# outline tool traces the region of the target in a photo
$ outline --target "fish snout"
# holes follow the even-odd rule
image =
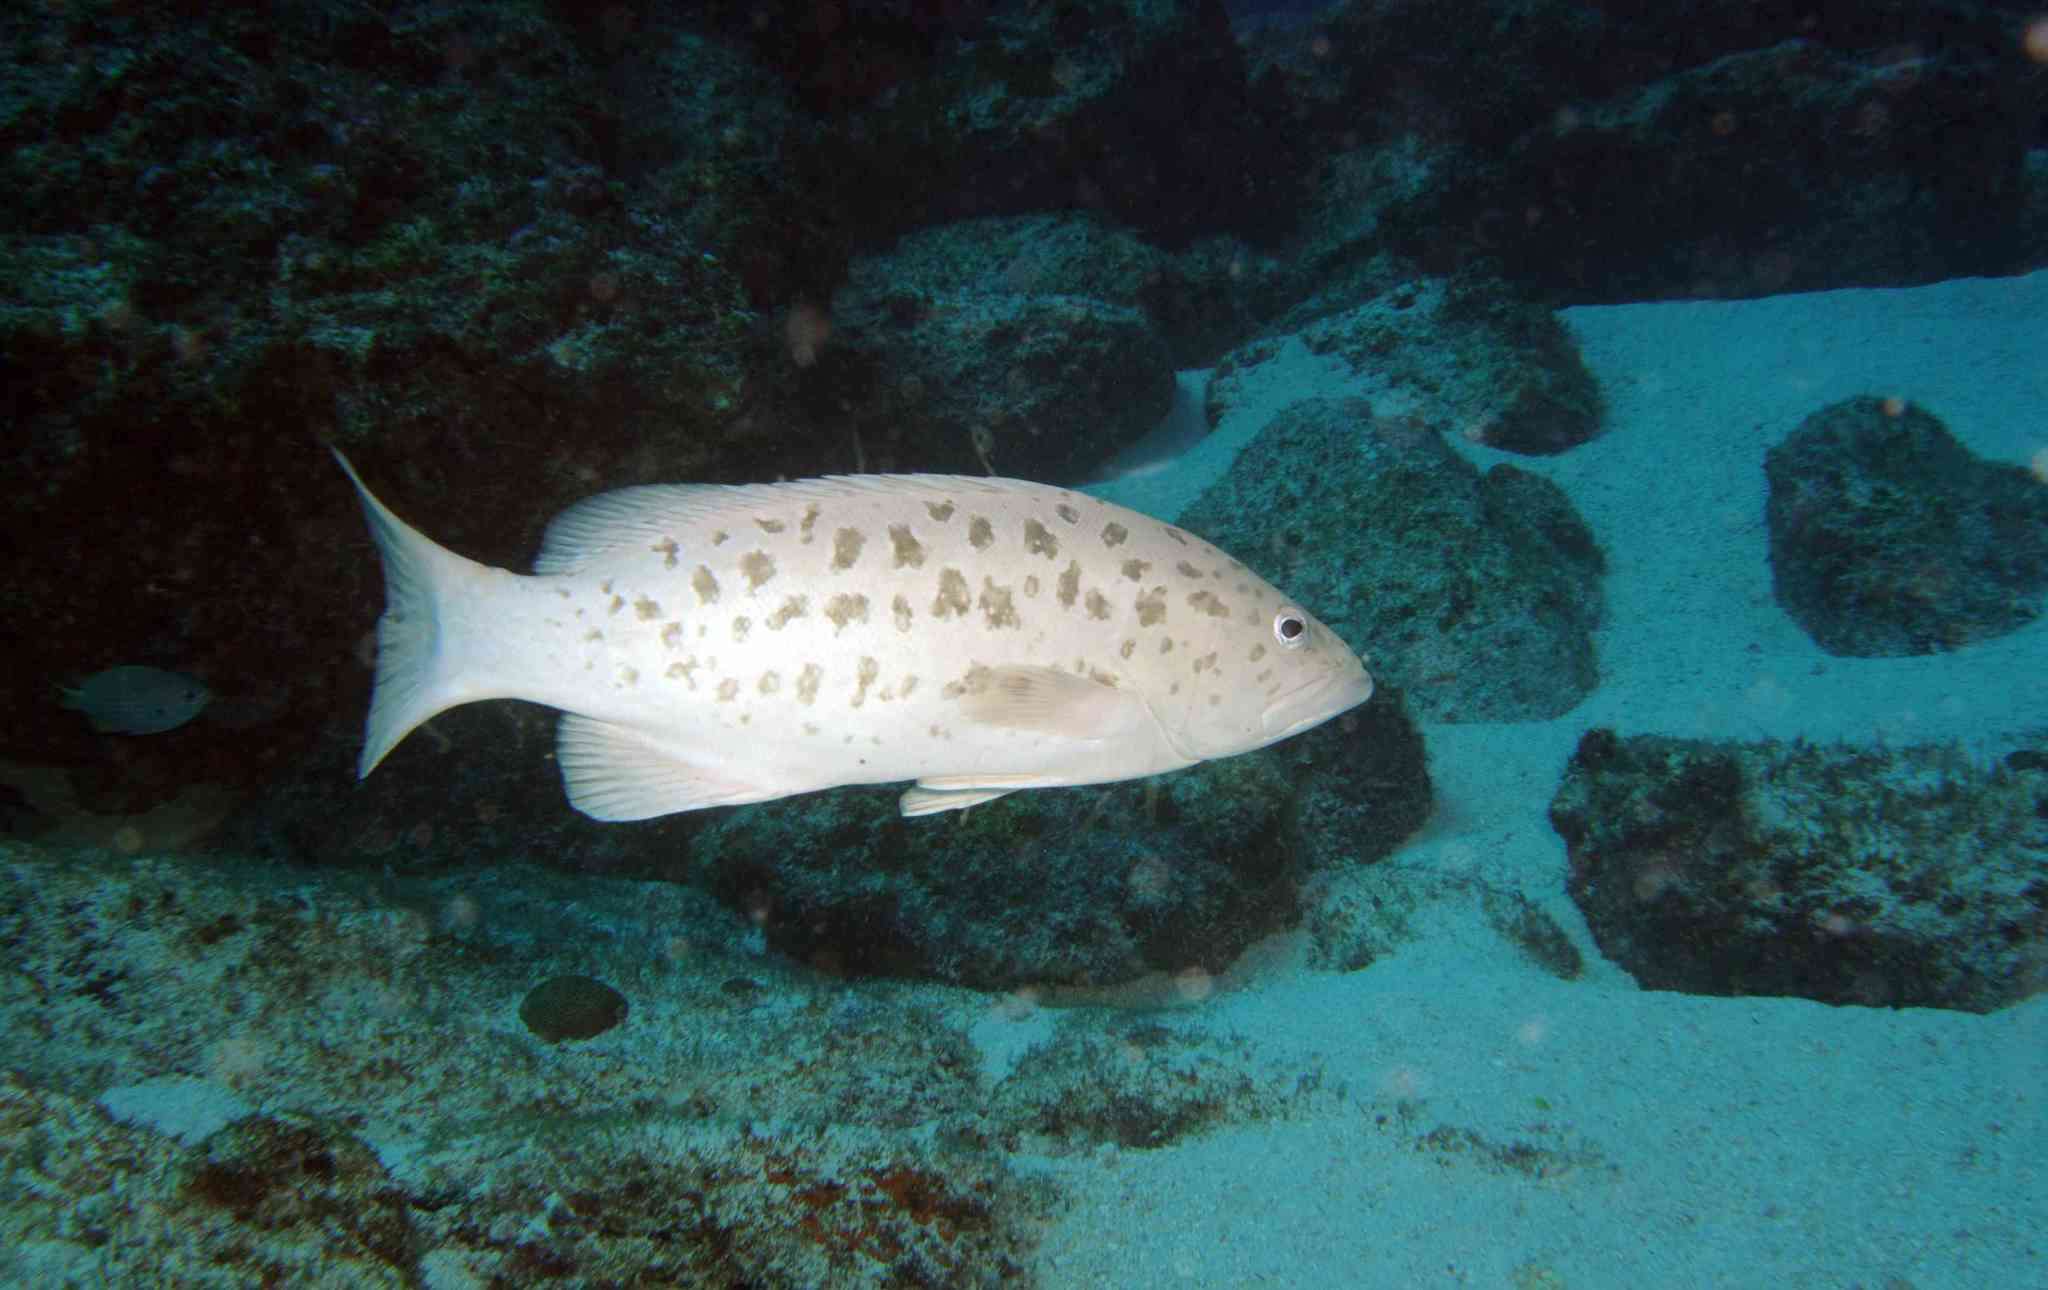
[[[1272,740],[1281,739],[1324,722],[1366,701],[1373,694],[1374,682],[1361,662],[1353,656],[1277,698],[1261,713],[1262,732]]]

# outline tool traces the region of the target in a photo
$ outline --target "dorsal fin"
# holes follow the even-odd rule
[[[726,522],[736,527],[762,515],[784,518],[791,506],[817,502],[861,500],[877,497],[1051,493],[1066,494],[1052,486],[1005,479],[932,474],[833,476],[774,484],[734,485],[640,485],[603,493],[571,505],[548,524],[534,568],[536,574],[573,574],[607,553],[627,548],[644,548],[688,526]]]

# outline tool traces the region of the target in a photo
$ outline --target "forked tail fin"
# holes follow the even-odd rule
[[[359,777],[366,776],[412,730],[441,711],[480,696],[461,692],[459,669],[444,637],[445,610],[450,592],[488,569],[436,544],[398,518],[370,492],[347,459],[336,449],[335,457],[356,488],[383,565],[387,603],[378,623],[375,679],[364,744],[358,763]]]

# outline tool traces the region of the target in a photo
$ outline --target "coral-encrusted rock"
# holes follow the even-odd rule
[[[2048,986],[2048,774],[2040,757],[2022,753],[1987,771],[1947,746],[1880,750],[1694,741],[1592,730],[1583,737],[1551,806],[1551,820],[1570,850],[1570,890],[1602,951],[1651,988],[1720,995],[1791,995],[1832,1003],[1994,1010]]]
[[[1292,197],[1313,165],[1284,97],[1250,83],[1223,7],[1200,0],[1137,4],[836,5],[830,23],[817,23],[808,5],[730,6],[727,20],[744,32],[760,62],[783,73],[816,126],[785,141],[787,168],[814,177],[832,224],[883,233],[975,216],[1092,207],[1157,244],[1177,248],[1202,235],[1227,231],[1266,241],[1295,214]],[[918,11],[916,48],[952,56],[927,57],[903,48],[904,10]]]
[[[1354,279],[1371,256],[1390,248],[1439,267],[1478,255],[1513,279],[1582,303],[1932,281],[2035,263],[2046,241],[2026,238],[2025,173],[2033,134],[1994,123],[2035,119],[2041,100],[2039,70],[2015,55],[2027,6],[1968,4],[1757,5],[1443,4],[1388,1],[1321,6],[1316,18],[1248,42],[1251,81],[1285,95],[1300,139],[1323,147],[1297,250],[1318,281]],[[1446,57],[1447,51],[1483,48],[1485,59]]]
[[[1081,221],[981,220],[909,237],[890,252],[860,260],[834,306],[833,350],[823,357],[824,375],[848,393],[843,416],[863,435],[868,467],[1012,476],[1054,482],[1077,482],[1118,449],[1145,436],[1172,407],[1173,367],[1168,347],[1138,303],[1140,280],[1159,260],[1128,238],[1114,238]]]
[[[10,635],[9,670],[32,681],[0,692],[0,725],[44,789],[9,801],[13,831],[129,838],[129,850],[190,843],[241,800],[232,846],[313,860],[434,823],[448,857],[460,846],[445,821],[459,759],[422,762],[355,795],[343,745],[360,726],[368,672],[349,657],[382,598],[352,502],[318,440],[342,441],[409,519],[468,557],[525,569],[547,518],[581,496],[628,483],[771,478],[850,467],[843,438],[806,440],[748,412],[795,369],[754,315],[836,275],[842,253],[795,229],[785,173],[750,161],[789,128],[788,109],[731,47],[687,36],[665,14],[637,13],[634,58],[619,58],[593,31],[598,5],[369,10],[319,1],[286,7],[202,6],[171,22],[159,6],[13,10],[0,38],[10,77],[0,145],[0,338],[9,400],[0,471],[20,482],[7,502],[10,615],[48,629]],[[209,718],[147,739],[109,740],[49,700],[51,684],[130,661],[188,672],[219,692]],[[567,813],[534,750],[552,743],[552,717],[516,735],[501,712],[459,763],[515,788],[478,823],[505,848],[524,847]],[[618,848],[591,829],[553,854],[586,859]],[[326,664],[280,670],[319,641]]]
[[[1286,588],[1364,656],[1375,676],[1400,687],[1419,716],[1452,721],[1534,720],[1558,716],[1579,702],[1598,682],[1592,636],[1603,611],[1603,554],[1561,490],[1542,477],[1503,464],[1481,474],[1424,421],[1379,417],[1362,401],[1306,400],[1284,409],[1242,453],[1230,472],[1181,516],[1181,523],[1231,551],[1261,575]]]
[[[1838,655],[1883,656],[1933,653],[2013,631],[2038,617],[2048,584],[2048,487],[2022,467],[1981,461],[1960,444],[1934,416],[1899,400],[1865,396],[1844,401],[1815,412],[1766,456],[1767,515],[1774,586],[1778,601],[1824,650]]]
[[[1156,972],[1224,972],[1259,941],[1297,924],[1306,887],[1318,874],[1386,858],[1430,814],[1431,794],[1420,734],[1394,691],[1382,688],[1366,705],[1278,745],[1140,781],[1015,793],[945,820],[899,818],[896,787],[839,789],[717,813],[690,847],[687,877],[749,915],[775,950],[838,976],[925,977],[984,988],[1116,986]]]
[[[1502,258],[1516,277],[1548,278],[1585,297],[1617,299],[1674,287],[1700,294],[1744,295],[1849,283],[1910,282],[1991,271],[2005,253],[2003,235],[2017,217],[2025,142],[1995,130],[1958,128],[1960,123],[1996,117],[2000,101],[2018,92],[1998,56],[1996,26],[1988,23],[1965,36],[1959,28],[1941,52],[1855,38],[1835,31],[1826,42],[1793,38],[1700,61],[1575,110],[1557,112],[1516,139],[1488,198],[1507,216],[1492,226],[1511,243]]]
[[[1289,314],[1289,322],[1304,321],[1299,337],[1314,353],[1342,358],[1364,384],[1375,404],[1399,405],[1409,414],[1491,448],[1532,455],[1557,455],[1595,437],[1603,427],[1604,399],[1569,334],[1551,309],[1528,299],[1503,282],[1478,272],[1451,279],[1411,276],[1373,293],[1364,302],[1331,315],[1326,294],[1313,296]],[[1227,356],[1219,365],[1208,395],[1212,425],[1242,396],[1248,371],[1276,352],[1271,340],[1256,340]]]

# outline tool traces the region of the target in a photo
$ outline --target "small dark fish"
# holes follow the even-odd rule
[[[188,723],[205,708],[213,696],[203,683],[187,675],[147,666],[125,665],[107,669],[62,692],[62,706],[82,712],[97,732],[136,735],[166,732]]]

